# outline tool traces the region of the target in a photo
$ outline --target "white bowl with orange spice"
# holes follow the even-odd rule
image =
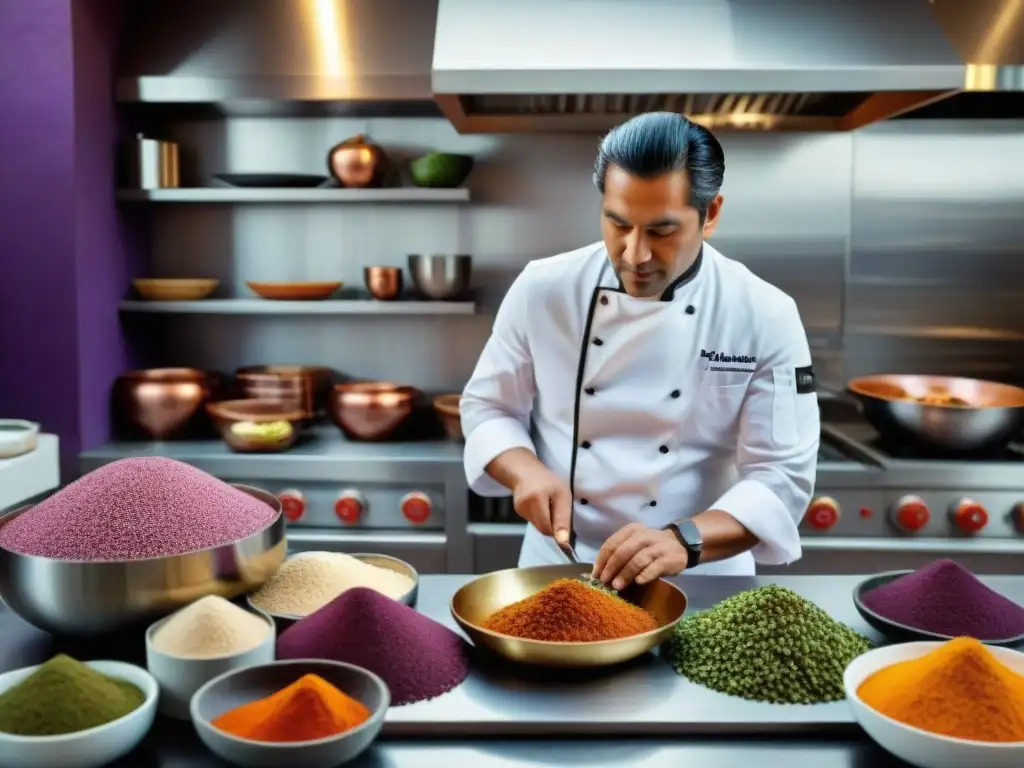
[[[960,638],[944,642],[920,642],[886,646],[867,652],[849,664],[844,675],[845,690],[854,717],[867,734],[883,748],[912,765],[922,768],[962,768],[973,765],[989,768],[1020,768],[1024,763],[1024,653],[997,647],[988,647],[971,638]]]

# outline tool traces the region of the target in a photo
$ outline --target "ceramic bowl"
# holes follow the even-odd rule
[[[866,704],[858,695],[858,689],[865,680],[883,668],[920,657],[943,645],[939,642],[918,642],[881,647],[859,656],[849,664],[844,674],[844,687],[854,717],[870,738],[885,749],[910,764],[922,768],[964,768],[971,765],[988,768],[1018,768],[1024,764],[1024,742],[1002,744],[972,741],[939,735],[910,726],[883,715]],[[1024,654],[1006,648],[989,648],[998,660],[1020,674],[1024,674]]]
[[[413,582],[413,587],[398,600],[407,606],[415,606],[418,595],[419,577],[418,573],[412,565],[402,560],[387,555],[367,553],[355,553],[350,556],[372,565],[391,570],[409,577]],[[273,618],[277,622],[278,632],[283,632],[289,625],[305,617],[297,614],[272,612],[253,604],[251,593],[247,598],[248,605],[254,610],[265,614]]]
[[[156,713],[159,688],[157,682],[148,672],[134,665],[115,661],[94,661],[85,663],[91,668],[110,677],[128,682],[138,687],[146,697],[141,705],[125,716],[106,724],[75,733],[53,736],[18,736],[0,732],[0,765],[18,768],[95,768],[117,760],[132,751],[145,737],[153,724]],[[33,666],[12,671],[0,676],[0,694],[21,682],[39,667]]]
[[[147,669],[160,686],[158,710],[163,715],[183,720],[190,719],[189,704],[194,693],[210,680],[227,672],[251,666],[273,662],[275,657],[276,631],[274,622],[267,614],[250,606],[253,612],[268,624],[269,630],[265,638],[258,645],[240,653],[208,658],[184,658],[165,653],[156,649],[151,642],[156,631],[172,617],[161,619],[150,626],[145,635]]]
[[[259,282],[247,282],[247,286],[255,293],[262,298],[272,300],[298,301],[303,300],[326,300],[342,286],[342,282],[287,282],[281,283]]]
[[[351,761],[369,747],[381,730],[390,701],[390,692],[381,678],[365,669],[353,665],[323,660],[294,660],[249,667],[225,673],[210,681],[197,691],[190,703],[191,719],[200,738],[207,747],[224,761],[248,768],[331,768]],[[286,743],[267,743],[241,738],[222,731],[212,725],[212,721],[224,713],[250,702],[269,696],[293,683],[306,674],[316,674],[349,696],[362,702],[372,714],[366,722],[344,733],[318,740]]]
[[[0,459],[8,459],[23,455],[32,451],[37,447],[40,428],[38,423],[17,419],[0,419]]]
[[[910,570],[900,570],[876,574],[859,583],[853,591],[853,601],[857,611],[866,622],[884,637],[893,642],[904,642],[949,640],[953,637],[916,628],[888,619],[873,611],[863,603],[864,594],[914,572]],[[1013,637],[999,639],[981,640],[987,645],[1009,647],[1024,644],[1024,634]]]

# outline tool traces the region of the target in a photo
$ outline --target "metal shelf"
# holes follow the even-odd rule
[[[384,301],[339,299],[318,301],[280,301],[261,299],[207,299],[196,301],[150,301],[128,300],[120,302],[119,308],[121,312],[167,314],[243,315],[367,315],[402,316],[473,315],[477,308],[475,302],[415,301]]]
[[[8,459],[0,459],[0,510],[19,505],[57,487],[60,481],[59,474],[59,441],[57,436],[49,434],[39,434],[36,447],[32,452]]]
[[[440,189],[411,187],[367,189],[325,188],[255,188],[212,187],[208,188],[186,188],[143,190],[118,190],[117,200],[129,202],[171,203],[353,203],[466,203],[471,199],[468,188]]]
[[[248,454],[232,452],[220,439],[168,441],[116,441],[79,454],[79,470],[84,473],[111,462],[132,456],[161,456],[189,463],[216,476],[238,482],[251,481],[257,485],[267,481],[320,482],[349,477],[356,472],[366,482],[391,481],[397,468],[401,468],[402,476],[411,481],[437,480],[446,469],[462,472],[462,445],[447,441],[428,441],[397,443],[352,442],[346,439],[337,428],[325,423],[315,429],[313,436],[285,452],[273,454]]]

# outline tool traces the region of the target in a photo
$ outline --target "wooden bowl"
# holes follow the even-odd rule
[[[260,282],[247,282],[247,286],[255,293],[262,298],[272,300],[306,301],[317,300],[326,300],[344,284],[340,282],[284,282],[280,283]]]
[[[211,278],[177,279],[140,278],[132,281],[133,287],[143,300],[152,301],[191,301],[205,299],[214,292],[220,285],[220,280]]]

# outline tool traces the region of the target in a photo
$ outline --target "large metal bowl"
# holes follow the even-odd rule
[[[269,492],[243,485],[233,485],[238,489],[271,506],[276,512],[274,520],[263,529],[235,543],[176,556],[129,561],[65,561],[10,552],[0,547],[0,596],[13,611],[38,628],[54,633],[81,635],[102,634],[164,615],[207,595],[218,595],[230,599],[261,585],[278,569],[286,554],[285,523],[279,500]],[[29,509],[30,505],[15,510],[0,519],[0,528]]]
[[[479,577],[458,590],[452,599],[451,611],[455,620],[476,644],[512,661],[531,665],[566,668],[588,668],[608,666],[626,662],[648,652],[669,638],[675,625],[683,618],[687,604],[686,595],[669,581],[660,580],[641,586],[633,585],[621,595],[651,613],[658,623],[658,629],[632,637],[598,642],[553,642],[529,640],[500,634],[483,628],[485,620],[498,610],[534,594],[558,579],[590,577],[590,565],[567,564],[499,571]]]
[[[415,286],[419,291],[432,300],[450,300],[458,298],[467,291],[470,286],[472,271],[472,257],[468,255],[438,255],[409,255],[408,260],[408,268]]]

